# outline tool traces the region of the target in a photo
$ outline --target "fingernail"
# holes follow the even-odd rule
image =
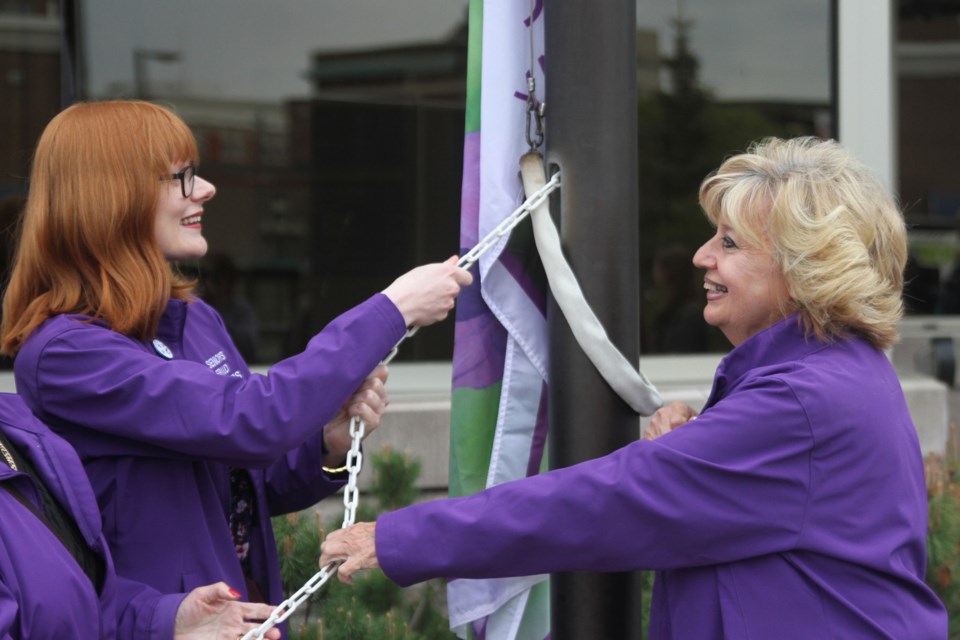
[[[229,591],[230,595],[236,598],[240,598],[242,594],[236,590],[232,588],[229,588]]]

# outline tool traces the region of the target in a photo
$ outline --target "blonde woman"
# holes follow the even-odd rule
[[[734,347],[718,367],[710,396],[699,416],[685,404],[664,407],[653,420],[650,436],[602,458],[489,489],[474,496],[413,506],[331,534],[323,544],[321,564],[341,558],[340,578],[349,582],[357,570],[378,567],[402,586],[433,577],[485,578],[567,571],[657,570],[649,636],[656,640],[724,638],[873,638],[941,640],[948,635],[945,607],[924,583],[927,501],[920,447],[897,377],[883,350],[897,338],[906,251],[905,223],[891,196],[863,164],[834,142],[802,137],[794,140],[765,140],[727,161],[701,184],[700,202],[717,232],[694,255],[694,264],[704,271],[705,320],[721,330]]]

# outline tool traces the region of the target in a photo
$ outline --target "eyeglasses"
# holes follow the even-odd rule
[[[194,188],[196,173],[196,167],[191,164],[180,171],[167,177],[166,179],[173,180],[179,180],[182,194],[184,198],[188,198],[192,195]]]

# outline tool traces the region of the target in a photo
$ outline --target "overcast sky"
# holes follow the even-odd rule
[[[352,49],[436,40],[447,36],[465,17],[467,0],[203,0],[151,2],[124,0],[91,0],[81,3],[86,36],[87,74],[91,97],[104,97],[117,85],[129,87],[133,84],[133,48],[182,51],[179,63],[148,62],[145,76],[153,87],[174,82],[186,94],[275,101],[308,95],[309,87],[303,76],[312,51]],[[735,3],[715,0],[682,0],[682,10],[694,20],[690,44],[700,59],[703,82],[725,98],[826,99],[829,90],[827,40],[828,3],[787,0],[739,0]],[[668,20],[677,14],[679,0],[637,0],[638,27],[657,28],[663,52],[669,53],[673,36]]]

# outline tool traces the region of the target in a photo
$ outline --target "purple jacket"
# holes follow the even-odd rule
[[[789,318],[752,337],[733,350],[719,366],[708,401],[699,418],[654,441],[637,441],[605,457],[489,489],[473,496],[422,504],[379,517],[376,533],[378,558],[385,573],[403,586],[432,577],[484,578],[580,570],[603,571],[658,569],[652,605],[651,639],[776,638],[780,639],[873,638],[944,640],[948,632],[944,606],[924,584],[927,505],[924,474],[918,441],[897,377],[886,357],[860,338],[826,344],[804,339],[795,318]]]
[[[271,604],[284,599],[270,517],[310,506],[343,485],[322,473],[322,428],[406,331],[400,312],[380,293],[338,318],[311,340],[305,352],[275,364],[267,376],[252,374],[233,345],[218,314],[202,301],[170,301],[157,331],[157,345],[130,339],[82,316],[58,316],[50,319],[31,334],[14,362],[18,390],[34,413],[70,442],[79,452],[96,494],[118,574],[170,595],[222,580],[247,596],[247,589],[226,521],[230,505],[229,466],[246,467],[253,479],[257,507],[249,551],[251,573]],[[172,638],[173,615],[153,637]]]
[[[50,529],[8,492],[0,489],[0,637],[33,640],[73,638],[106,639],[143,637],[135,633],[138,627],[150,627],[159,619],[175,614],[181,596],[164,596],[142,585],[116,577],[101,527],[100,513],[88,480],[76,452],[68,444],[35,418],[18,396],[0,393],[0,429],[21,455],[29,459],[38,477],[76,523],[81,536],[105,565],[104,581],[99,594],[69,552]],[[0,462],[0,483],[14,485],[42,511],[33,481],[27,476]]]

